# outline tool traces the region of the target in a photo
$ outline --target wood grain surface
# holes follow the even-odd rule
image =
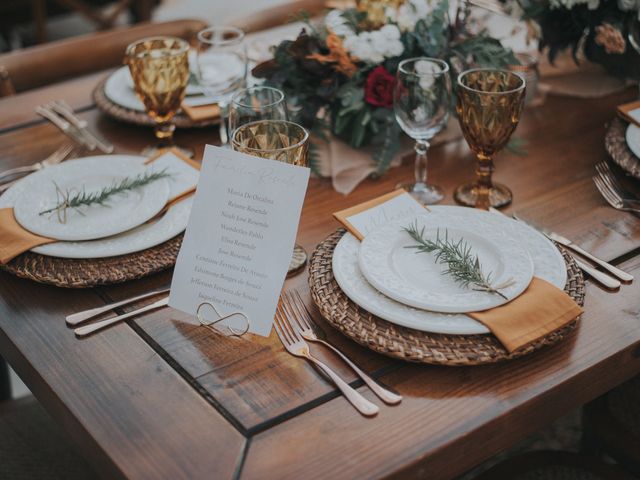
[[[569,340],[519,361],[487,367],[451,368],[410,365],[375,354],[345,338],[322,321],[313,305],[310,309],[327,338],[376,377],[406,397],[399,407],[382,406],[376,419],[361,418],[317,369],[286,354],[274,335],[268,338],[232,339],[214,335],[180,312],[167,308],[117,326],[85,340],[77,340],[63,322],[66,314],[168,285],[172,272],[165,272],[139,281],[84,291],[70,291],[39,285],[0,273],[0,354],[10,362],[50,413],[76,440],[81,450],[105,478],[374,478],[394,476],[437,479],[454,477],[554,419],[640,372],[640,289],[637,282],[610,294],[589,281],[583,322]],[[526,142],[527,155],[500,154],[494,179],[510,186],[514,193],[514,204],[507,210],[569,237],[602,258],[613,261],[640,277],[640,218],[610,209],[591,182],[595,163],[607,159],[603,143],[606,122],[615,115],[614,106],[633,98],[633,90],[601,99],[587,100],[549,97],[544,106],[527,109],[515,135]],[[88,106],[81,114],[97,132],[116,145],[116,153],[136,153],[153,140],[152,130],[113,121],[90,106],[88,94],[97,77],[87,77],[0,101],[0,169],[34,163],[66,140],[56,128],[33,117],[30,106],[42,99],[63,97],[75,106]],[[334,192],[327,178],[310,181],[297,240],[309,251],[337,227],[331,213],[392,190],[398,182],[412,178],[411,157],[379,180],[368,179],[347,197]],[[453,188],[473,177],[474,159],[463,139],[433,148],[429,154],[431,180],[445,188],[447,205],[452,203]],[[200,159],[205,143],[217,142],[216,128],[177,132],[176,143],[193,147]],[[379,403],[337,358],[317,347],[313,350],[371,400]],[[285,288],[298,288],[309,303],[306,271],[286,281]]]

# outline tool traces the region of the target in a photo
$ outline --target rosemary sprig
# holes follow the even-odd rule
[[[69,189],[64,191],[54,182],[58,199],[58,203],[53,207],[39,212],[40,215],[56,212],[58,219],[61,223],[66,223],[68,209],[77,209],[84,206],[88,206],[96,204],[104,206],[108,199],[116,195],[125,193],[132,190],[140,188],[149,184],[162,178],[170,177],[171,175],[165,169],[155,172],[145,172],[132,178],[128,177],[116,182],[114,181],[110,186],[104,187],[101,190],[92,192],[86,192],[84,188],[79,192],[74,189]]]
[[[417,244],[404,247],[416,249],[416,253],[434,253],[436,263],[446,264],[448,268],[442,273],[451,275],[456,283],[466,288],[471,288],[476,291],[483,291],[499,295],[506,300],[509,299],[499,290],[514,284],[512,279],[498,286],[493,286],[491,279],[492,273],[484,274],[478,256],[473,254],[468,243],[461,239],[456,242],[449,240],[447,230],[442,238],[438,229],[435,241],[425,238],[424,234],[425,226],[419,231],[417,221],[408,227],[403,228]]]

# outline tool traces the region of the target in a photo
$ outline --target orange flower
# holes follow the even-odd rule
[[[612,25],[608,23],[604,23],[595,28],[596,33],[595,40],[596,43],[604,48],[607,54],[623,54],[626,49],[626,43],[621,32]]]
[[[334,69],[348,77],[352,77],[357,71],[357,67],[352,60],[343,45],[341,38],[335,34],[332,33],[327,36],[326,45],[329,50],[329,55],[316,54],[308,55],[307,58],[323,63],[332,63]]]

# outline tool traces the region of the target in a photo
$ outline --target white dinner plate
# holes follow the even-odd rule
[[[21,226],[35,234],[64,241],[92,240],[114,235],[135,228],[153,217],[163,208],[169,197],[170,187],[166,178],[162,178],[136,189],[112,196],[102,204],[95,204],[67,209],[64,217],[54,212],[42,213],[63,201],[63,194],[72,194],[84,191],[90,194],[116,184],[126,178],[132,178],[144,174],[148,169],[155,170],[154,166],[142,167],[136,159],[122,155],[88,157],[72,160],[42,170],[31,175],[25,179],[26,188],[14,204],[14,217]]]
[[[640,158],[640,127],[633,124],[629,124],[626,131],[626,141],[628,145],[630,150],[633,152],[636,157]]]
[[[133,81],[127,66],[120,68],[110,75],[105,84],[105,95],[114,103],[128,109],[136,111],[145,112],[144,106],[135,93],[133,86]],[[198,85],[188,84],[186,91],[187,95],[184,100],[184,104],[192,107],[211,104],[215,103],[215,99],[202,94],[197,94],[201,91]]]
[[[447,215],[435,216],[427,213],[417,218],[392,222],[369,233],[362,243],[359,252],[359,266],[367,281],[390,298],[413,307],[434,311],[450,313],[462,313],[480,311],[499,306],[520,295],[528,286],[533,275],[533,264],[529,253],[508,230],[501,228],[504,224],[494,214],[487,215],[475,209],[458,207],[450,209]],[[425,227],[424,234],[427,238],[434,240],[438,234],[449,238],[453,242],[464,240],[479,259],[484,275],[491,278],[492,286],[512,282],[500,290],[504,296],[461,286],[449,275],[444,273],[448,267],[436,262],[433,253],[418,253],[415,249],[406,247],[416,244],[402,228],[416,220],[419,228]]]
[[[31,250],[35,253],[65,258],[103,258],[132,253],[156,246],[176,236],[186,228],[193,198],[188,198],[171,207],[161,218],[156,221],[146,223],[136,228],[118,235],[97,240],[74,242],[56,242],[40,246]],[[191,168],[182,168],[181,164],[167,164],[156,165],[162,168],[168,165],[168,171],[171,175],[170,188],[170,197],[174,197],[183,192],[189,187],[197,183],[198,173]],[[24,190],[27,177],[6,191],[0,198],[0,208],[12,208]],[[144,156],[132,156],[141,167],[146,160]]]
[[[395,301],[381,293],[368,283],[360,271],[358,264],[358,253],[361,243],[352,235],[347,233],[340,239],[333,253],[332,266],[334,276],[339,286],[350,299],[367,311],[394,324],[422,331],[445,334],[471,335],[488,333],[489,331],[485,326],[464,314],[435,312],[414,308]],[[498,217],[502,223],[501,228],[509,230],[529,252],[533,260],[535,276],[541,278],[562,289],[566,282],[566,265],[558,249],[544,236],[528,226],[505,217]],[[447,216],[450,210],[459,207],[438,206],[429,208],[433,211],[428,215]]]

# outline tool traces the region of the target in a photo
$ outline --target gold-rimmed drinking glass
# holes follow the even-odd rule
[[[125,59],[132,76],[136,93],[144,105],[147,113],[155,122],[154,130],[158,145],[146,148],[143,154],[151,155],[161,149],[173,146],[173,133],[176,126],[171,122],[183,101],[190,73],[188,59],[189,44],[180,38],[170,37],[148,37],[133,43],[127,47]]]
[[[515,73],[498,69],[473,69],[461,73],[458,78],[457,101],[456,111],[463,134],[470,148],[477,155],[476,182],[457,187],[454,196],[455,200],[461,204],[485,209],[502,207],[512,203],[512,191],[504,185],[492,182],[492,174],[494,170],[493,158],[507,143],[518,124],[523,107],[525,95],[525,80]]]
[[[298,124],[284,120],[258,120],[258,121],[246,123],[237,127],[233,132],[231,143],[233,150],[257,157],[274,160],[298,166],[308,166],[309,133]],[[296,272],[306,263],[307,255],[302,246],[295,244],[291,262],[288,270],[289,274]]]

